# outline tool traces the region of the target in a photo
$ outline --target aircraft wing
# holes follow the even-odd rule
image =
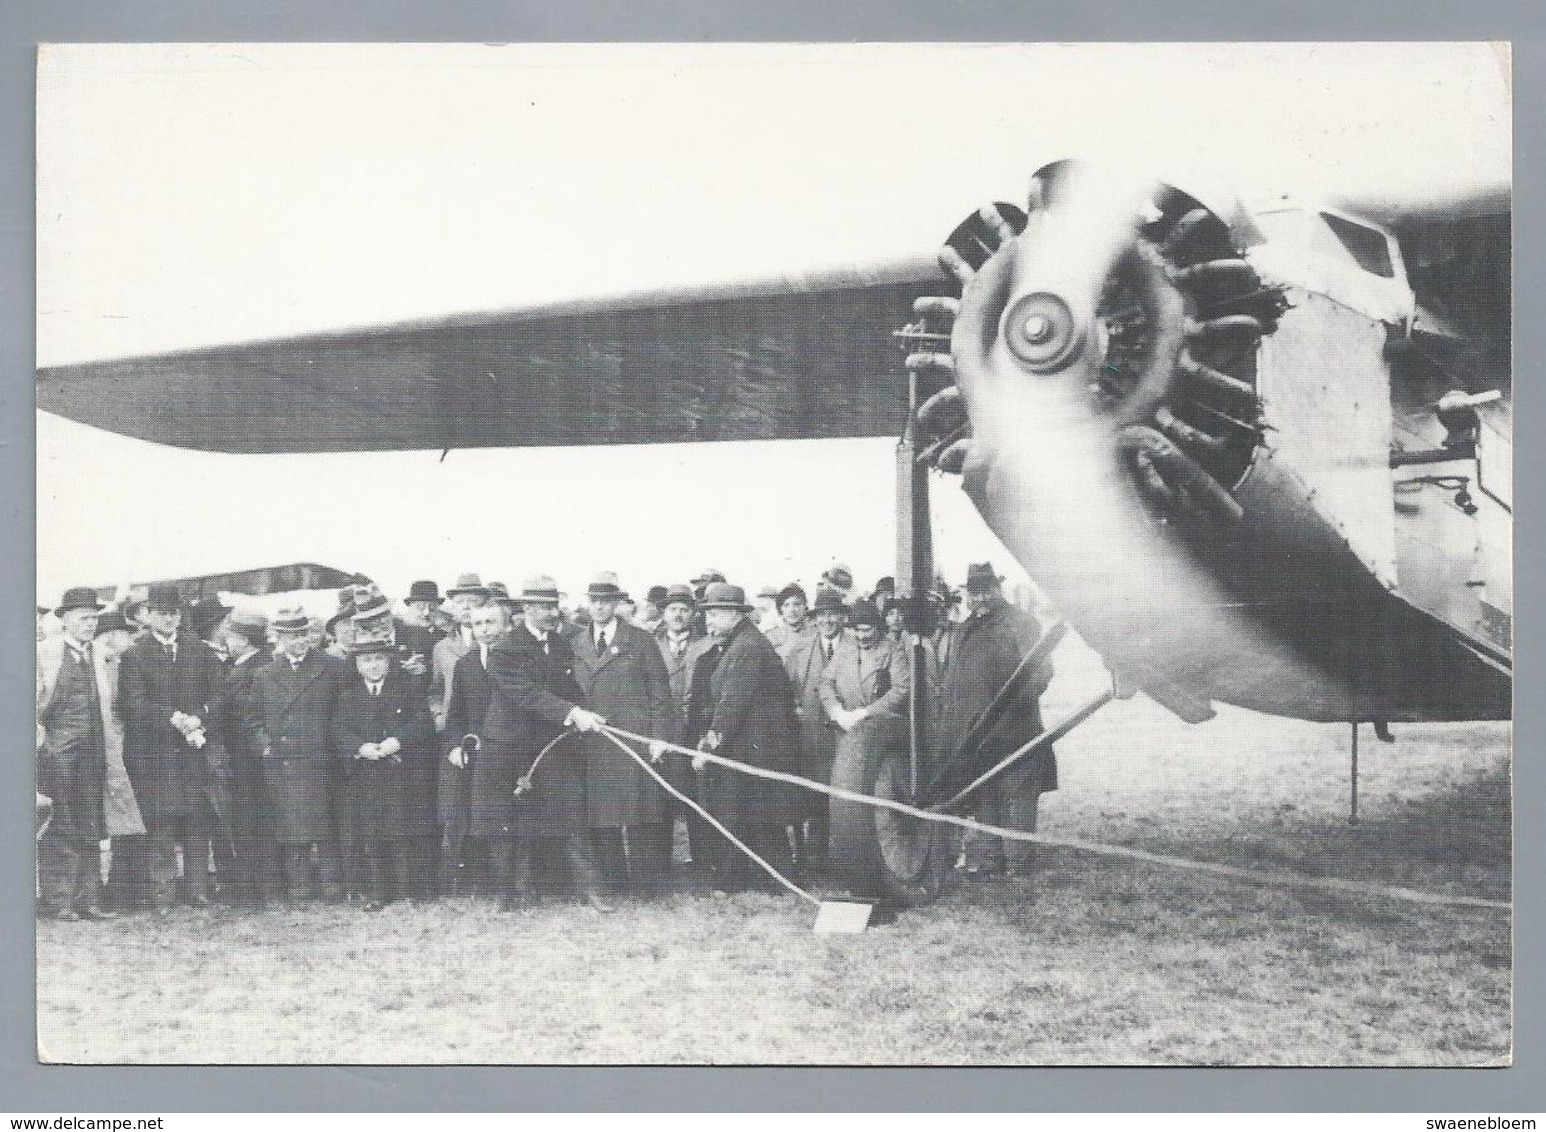
[[[132,585],[128,592],[140,596],[151,585],[171,582],[177,585],[184,600],[189,602],[217,597],[222,592],[247,594],[257,596],[303,590],[319,590],[332,589],[365,581],[364,576],[328,566],[311,563],[293,563],[283,565],[172,579],[158,579]],[[116,599],[121,587],[115,584],[95,586],[99,599],[110,602]]]
[[[908,321],[913,298],[939,290],[943,277],[932,257],[922,257],[772,280],[575,302],[44,369],[37,374],[37,407],[100,428],[179,447],[242,453],[368,451],[895,435],[903,427],[905,378],[891,332]]]

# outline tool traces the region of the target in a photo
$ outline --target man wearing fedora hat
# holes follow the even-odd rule
[[[654,635],[663,622],[664,608],[667,598],[669,587],[658,584],[648,587],[644,599],[639,607],[635,621],[640,628]]]
[[[434,817],[426,815],[418,795],[423,790],[424,766],[433,774],[432,724],[420,685],[395,662],[395,643],[390,634],[360,635],[350,649],[355,675],[341,678],[329,724],[329,744],[341,770],[335,802],[340,812],[340,824],[351,828],[364,864],[365,910],[374,911],[397,899],[423,891],[410,882],[410,844],[428,835]]]
[[[101,604],[89,586],[68,588],[54,612],[62,624],[62,632],[39,643],[36,682],[37,734],[37,792],[52,801],[52,817],[37,844],[41,912],[68,921],[111,917],[100,905],[98,844],[106,834],[105,796],[111,712],[110,678],[93,643]]]
[[[752,610],[741,587],[725,583],[709,583],[700,604],[714,642],[695,661],[689,695],[689,735],[698,749],[767,769],[789,771],[796,769],[795,711],[790,683],[777,653],[745,615]],[[698,798],[702,805],[749,847],[782,872],[793,865],[785,828],[803,817],[804,804],[795,787],[756,778],[701,760],[694,760],[699,776]],[[764,882],[764,873],[721,835],[713,833],[704,848],[708,864],[727,888],[757,886]]]
[[[829,782],[840,731],[821,706],[820,687],[822,676],[843,642],[851,635],[844,628],[849,613],[837,591],[825,587],[818,591],[812,614],[815,630],[790,636],[779,652],[793,689],[799,723],[799,773],[818,781]],[[809,790],[802,795],[806,812],[797,826],[802,868],[813,871],[826,867],[828,843],[828,804],[825,796]]]
[[[281,847],[286,888],[290,899],[303,900],[318,895],[327,900],[340,900],[344,893],[333,804],[332,752],[327,736],[340,683],[352,673],[346,662],[312,647],[309,620],[303,608],[293,606],[279,611],[271,621],[279,652],[254,675],[244,722],[250,748],[258,752],[274,811],[275,839]],[[316,874],[312,876],[312,851],[316,852]]]
[[[490,599],[490,591],[477,573],[467,572],[459,575],[455,583],[447,592],[446,608],[455,622],[454,629],[434,645],[432,650],[430,694],[432,710],[437,730],[443,732],[454,679],[454,672],[457,662],[471,651],[475,643],[471,629],[470,610],[487,604]]]
[[[243,721],[255,674],[272,658],[268,650],[268,618],[259,611],[235,610],[221,623],[227,660],[215,714],[229,773],[227,793],[230,830],[230,864],[218,859],[221,898],[235,904],[260,905],[278,896],[282,886],[281,864],[274,836],[273,810],[264,782],[260,751],[253,749]]]
[[[937,704],[932,714],[936,750],[953,751],[1042,636],[1037,620],[1003,599],[1002,579],[987,562],[969,565],[965,586],[969,615],[946,631],[937,651],[940,667],[936,683]],[[1041,793],[1057,789],[1056,756],[1049,747],[982,787],[977,804],[978,816],[988,823],[1035,832]],[[1015,701],[980,744],[980,765],[985,769],[1042,730],[1039,701],[1053,675],[1049,660],[1021,680]],[[1030,869],[1035,849],[1027,843],[980,837],[967,845],[968,871],[980,876]]]
[[[182,850],[181,899],[200,906],[209,904],[211,888],[210,858],[213,838],[221,833],[213,792],[220,786],[214,772],[220,756],[219,734],[213,723],[213,709],[218,701],[224,671],[214,652],[193,634],[180,632],[183,604],[176,584],[152,585],[143,615],[150,631],[127,648],[120,663],[119,698],[125,724],[124,758],[145,823],[151,906],[164,913],[177,897],[177,848]]]
[[[696,601],[691,585],[677,584],[666,588],[660,596],[661,621],[654,634],[667,674],[671,695],[672,718],[669,729],[661,737],[680,746],[692,746],[687,731],[687,709],[693,667],[697,659],[712,643],[712,639],[695,630]],[[698,868],[704,864],[703,850],[709,827],[696,812],[673,800],[673,812],[686,826],[689,862]],[[674,786],[692,797],[696,789],[696,776],[682,759],[673,758],[664,761],[658,769]]]
[[[471,610],[470,617],[474,647],[456,662],[440,747],[444,756],[438,760],[438,816],[440,827],[439,892],[444,896],[477,892],[486,878],[487,846],[468,837],[471,807],[472,763],[477,759],[493,689],[488,674],[490,650],[511,632],[510,618],[505,604],[493,602]]]
[[[615,574],[606,571],[589,582],[586,596],[591,625],[571,638],[575,679],[582,693],[584,706],[621,729],[654,737],[666,736],[673,724],[669,676],[655,640],[616,614],[624,593]],[[580,741],[585,748],[586,820],[605,875],[613,884],[630,883],[642,889],[662,884],[670,865],[671,831],[668,796],[640,765],[626,758],[611,741],[596,735]]]
[[[601,892],[602,881],[594,860],[587,832],[586,758],[571,742],[555,747],[534,772],[533,763],[542,750],[568,730],[594,731],[604,720],[581,706],[582,693],[574,677],[574,660],[570,645],[559,632],[560,591],[552,577],[541,575],[529,579],[522,589],[523,623],[488,651],[488,675],[493,688],[480,749],[472,763],[472,811],[468,833],[489,843],[491,881],[501,893],[501,909],[514,910],[534,896],[534,865],[539,850],[545,845],[565,859],[581,896],[597,911],[611,911]]]

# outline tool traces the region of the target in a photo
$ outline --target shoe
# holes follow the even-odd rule
[[[382,911],[385,907],[385,903],[381,901],[373,899],[366,899],[362,905],[362,910],[369,913]]]
[[[191,907],[204,908],[210,907],[211,903],[209,896],[203,893],[193,893],[183,896],[183,902]]]
[[[55,920],[63,922],[78,922],[81,918],[80,914],[73,907],[65,906],[54,912],[53,917]]]
[[[511,893],[501,897],[498,904],[498,910],[502,913],[516,913],[526,910],[533,901],[532,895],[521,893]]]
[[[100,921],[110,920],[118,918],[118,913],[96,906],[78,908],[78,917],[83,920]]]
[[[615,911],[614,906],[605,900],[599,893],[590,892],[583,895],[583,900],[591,909],[600,914],[609,914]]]

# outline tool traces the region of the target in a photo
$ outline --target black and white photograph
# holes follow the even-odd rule
[[[46,1064],[1495,1067],[1513,1064],[1512,76],[1509,44],[1492,42],[1044,44],[43,44],[37,59],[36,1057]]]

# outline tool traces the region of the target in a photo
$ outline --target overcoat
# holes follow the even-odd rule
[[[297,666],[284,655],[277,655],[254,675],[246,712],[249,743],[260,753],[266,785],[275,811],[275,840],[282,845],[300,845],[334,840],[337,832],[331,809],[332,760],[328,740],[329,725],[341,681],[356,674],[347,662],[312,649]]]
[[[370,695],[366,682],[357,674],[341,679],[329,729],[329,744],[339,762],[337,803],[357,838],[366,841],[398,840],[429,836],[435,830],[433,810],[424,804],[426,781],[424,770],[434,759],[433,724],[420,682],[394,664],[385,675],[379,697]],[[394,736],[402,746],[397,756],[373,761],[356,757],[363,744],[380,742]]]
[[[564,733],[564,722],[582,697],[573,675],[573,660],[567,640],[557,631],[540,640],[523,624],[490,649],[488,676],[494,688],[485,722],[482,750],[472,763],[472,798],[469,834],[476,838],[521,837],[564,837],[584,831],[586,814],[585,756],[577,738],[565,739],[545,757],[533,777],[533,788],[518,799],[513,795],[519,778],[548,743]]]
[[[581,691],[583,706],[604,716],[615,727],[654,738],[670,739],[675,717],[671,703],[670,679],[656,641],[641,629],[617,619],[610,644],[597,654],[592,628],[583,628],[569,637],[576,681]],[[586,754],[586,827],[602,828],[667,821],[670,797],[649,774],[602,735],[587,735],[576,741]],[[640,744],[632,744],[642,754],[646,753]]]
[[[944,755],[954,751],[968,731],[1042,635],[1035,618],[1007,602],[998,602],[986,612],[950,626],[941,640],[935,656],[942,658],[936,680],[936,702],[932,713],[932,749]],[[987,736],[973,765],[983,771],[1042,730],[1039,702],[1053,675],[1049,659],[1023,680],[1019,694]],[[1018,789],[1042,792],[1058,788],[1055,754],[1049,749],[1032,756],[1003,779]]]
[[[457,767],[446,757],[469,733],[482,737],[493,690],[478,647],[474,648],[455,662],[451,683],[451,694],[446,708],[437,769],[438,787],[438,819],[455,836],[466,836],[470,815],[472,772],[471,763],[480,758],[478,754],[469,755],[469,766]]]
[[[780,655],[795,695],[801,744],[801,775],[829,781],[840,730],[824,710],[820,695],[821,680],[827,665],[821,634],[814,631],[790,636]],[[837,645],[853,640],[851,631],[844,629],[838,634]],[[823,796],[813,795],[819,801]]]
[[[123,760],[123,722],[117,703],[118,687],[118,660],[107,661],[100,649],[92,648],[93,664],[98,691],[98,700],[105,742],[105,774],[103,792],[103,833],[110,837],[144,834],[145,828]],[[38,741],[41,748],[49,741],[41,722],[53,699],[59,673],[67,647],[61,635],[54,635],[37,645],[36,706],[39,723]]]
[[[445,719],[454,685],[454,673],[457,662],[475,648],[469,632],[458,629],[435,643],[431,651],[430,681],[429,696],[437,729],[445,728]]]
[[[695,662],[689,708],[691,747],[708,730],[716,731],[722,739],[714,754],[767,769],[799,773],[794,700],[788,676],[778,655],[756,627],[743,618],[727,637],[706,649]],[[733,829],[756,823],[785,824],[801,820],[807,807],[801,788],[757,778],[710,764],[700,773],[698,799],[711,813]]]
[[[819,682],[819,697],[824,716],[830,718],[836,708],[852,710],[868,707],[870,716],[900,717],[905,714],[910,686],[910,666],[905,645],[887,636],[880,637],[870,648],[862,647],[856,635],[847,634],[839,644],[832,660],[826,667]]]
[[[138,638],[125,650],[120,661],[118,702],[124,718],[124,759],[141,813],[147,822],[203,814],[220,801],[211,794],[219,784],[209,768],[221,759],[220,729],[214,715],[225,670],[214,652],[202,641],[189,634],[177,634],[174,658],[166,655],[160,642],[149,633]],[[203,722],[207,745],[203,749],[192,747],[170,721],[177,710],[197,717]]]

